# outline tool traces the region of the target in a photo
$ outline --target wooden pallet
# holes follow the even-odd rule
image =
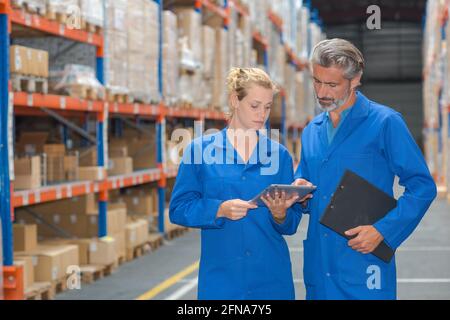
[[[151,251],[151,248],[149,244],[145,243],[135,247],[132,249],[127,249],[126,252],[126,259],[127,261],[131,261],[135,259],[139,258]]]
[[[185,227],[180,226],[176,225],[170,225],[170,227],[166,229],[165,238],[168,240],[172,240],[183,235],[188,229]]]
[[[34,14],[37,14],[42,16],[46,16],[46,12],[47,12],[45,3],[39,3],[31,1],[25,0],[13,0],[11,1],[12,7],[17,8],[23,9],[27,12]]]
[[[81,279],[82,283],[89,284],[99,280],[107,276],[110,276],[117,268],[117,263],[112,263],[114,264],[106,265],[84,265],[80,267],[81,275]]]
[[[11,75],[11,79],[13,90],[14,91],[48,94],[48,79],[40,77],[19,74],[13,73]]]
[[[148,244],[150,247],[152,252],[156,250],[163,245],[163,236],[159,233],[150,233],[148,236]]]
[[[63,292],[67,290],[67,276],[66,276],[61,279],[56,280],[51,282],[51,287],[50,292],[51,290],[51,296],[54,297],[58,294]]]
[[[97,34],[101,34],[102,32],[102,27],[91,23],[83,19],[81,19],[81,29],[91,33]]]
[[[109,102],[114,102],[123,104],[126,103],[133,103],[134,101],[133,97],[132,97],[127,93],[121,93],[110,89],[106,89],[106,100]]]
[[[82,85],[78,84],[76,85],[72,85],[68,86],[68,90],[70,94],[70,96],[81,99],[88,100],[102,100],[104,97],[104,93],[102,88],[97,88],[85,85]]]
[[[55,298],[52,294],[52,287],[50,282],[36,282],[28,288],[26,289],[24,294],[25,300],[50,300]]]

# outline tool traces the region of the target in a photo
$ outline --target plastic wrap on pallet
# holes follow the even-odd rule
[[[293,120],[295,119],[297,121],[298,116],[296,106],[296,91],[297,89],[295,79],[296,81],[296,67],[289,63],[285,64],[285,77],[286,101],[286,119]]]
[[[267,0],[249,0],[248,3],[249,12],[254,29],[256,31],[260,32],[263,36],[267,36],[269,33],[270,23],[267,18],[267,14],[270,7],[270,2]]]
[[[180,38],[186,37],[187,41],[187,45],[193,56],[193,60],[197,63],[201,61],[202,54],[201,41],[201,36],[200,38],[201,31],[202,19],[200,14],[192,9],[178,8],[173,11],[176,13],[178,20],[178,33]]]
[[[308,25],[310,17],[309,9],[303,6],[298,12],[298,19],[297,17],[298,22],[297,27],[298,27],[297,38],[297,50],[299,58],[307,59],[310,50],[308,43]]]
[[[94,69],[90,67],[82,65],[70,64],[65,66],[65,68],[61,70],[57,70],[53,69],[50,72],[50,82],[49,84],[52,89],[58,92],[63,92],[72,95],[72,90],[82,86],[90,88],[94,88],[100,90],[104,87],[102,85],[98,80]]]
[[[270,50],[268,51],[269,63],[269,73],[273,80],[280,85],[284,87],[284,83],[285,77],[284,75],[286,59],[286,54],[285,47],[281,43],[279,34],[275,32],[271,32],[270,38]]]
[[[238,15],[236,11],[231,9],[229,17],[228,33],[228,49],[230,53],[229,60],[229,66],[240,66],[240,64],[236,62],[237,58],[237,35],[238,25],[237,27],[238,20]]]
[[[87,22],[93,25],[103,27],[104,23],[104,13],[103,0],[79,0],[80,2],[80,6],[82,18]]]
[[[252,27],[250,19],[248,16],[242,16],[240,20],[240,26],[239,30],[241,31],[242,35],[242,48],[243,52],[242,63],[243,66],[251,66],[252,64],[252,52],[253,48],[252,41]]]
[[[107,0],[105,4],[105,18],[106,20],[104,33],[105,35],[105,55],[104,59],[105,69],[105,81],[109,89],[121,93],[128,93],[128,83],[127,79],[128,75],[128,60],[127,56],[128,52],[127,15],[126,16],[127,0]]]
[[[215,31],[212,27],[206,26],[202,26],[202,58],[201,62],[202,66],[203,74],[205,78],[210,79],[213,77],[215,54]]]
[[[42,15],[46,14],[47,10],[46,5],[47,5],[46,0],[12,0],[11,3],[12,6],[22,8],[26,6],[26,7],[30,12],[34,12],[38,13]]]
[[[56,13],[63,14],[68,14],[75,11],[72,10],[78,10],[80,5],[79,0],[46,0],[47,6],[47,12],[51,15]]]
[[[178,100],[178,96],[179,92],[178,87],[179,63],[178,46],[177,42],[178,38],[177,19],[176,15],[169,11],[164,11],[163,14],[163,65],[163,93],[165,101],[168,105],[175,104]]]
[[[216,30],[216,55],[214,72],[213,95],[212,103],[213,107],[218,108],[222,108],[222,110],[226,110],[228,105],[226,97],[225,82],[229,67],[229,62],[228,58],[229,56],[227,36],[227,32],[221,28]]]
[[[158,70],[159,49],[156,44],[159,40],[159,34],[158,17],[159,7],[154,1],[140,0],[136,0],[128,3],[127,10],[128,34],[128,88],[135,99],[147,103],[159,101]]]

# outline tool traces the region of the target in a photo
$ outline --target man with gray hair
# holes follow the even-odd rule
[[[371,254],[382,241],[395,250],[405,241],[414,230],[436,196],[436,187],[421,153],[410,133],[402,117],[398,112],[370,100],[358,91],[365,64],[363,56],[354,45],[344,39],[332,39],[319,42],[312,52],[311,64],[317,105],[323,112],[313,119],[304,130],[302,136],[301,162],[295,176],[295,185],[315,184],[318,188],[303,210],[310,215],[307,238],[304,242],[304,279],[307,299],[396,299],[396,275],[395,256],[388,264]],[[345,170],[351,170],[392,196],[394,177],[398,176],[406,191],[398,200],[397,207],[373,225],[363,225],[347,231],[348,240],[319,222]]]

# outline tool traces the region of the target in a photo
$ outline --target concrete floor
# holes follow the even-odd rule
[[[166,281],[198,260],[200,250],[199,246],[200,240],[198,231],[192,231],[179,238],[167,243],[155,252],[122,266],[118,271],[111,276],[89,285],[83,285],[81,290],[67,291],[57,296],[57,299],[135,299],[150,290],[154,289],[151,293],[154,299],[196,299],[197,270],[185,276],[179,276],[180,280],[171,284]],[[444,200],[436,200],[413,235],[406,241],[397,253],[398,298],[403,300],[412,299],[450,299],[450,205]],[[302,277],[303,255],[301,244],[306,234],[307,216],[305,216],[296,235],[287,238],[291,251],[297,299],[304,299],[305,293]],[[163,291],[161,283],[167,287]]]

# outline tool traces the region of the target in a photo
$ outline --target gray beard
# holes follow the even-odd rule
[[[316,104],[319,109],[324,112],[331,112],[336,110],[343,106],[350,96],[350,92],[345,99],[337,99],[329,106],[325,107],[321,105],[318,99],[317,95],[315,95],[316,100]]]

